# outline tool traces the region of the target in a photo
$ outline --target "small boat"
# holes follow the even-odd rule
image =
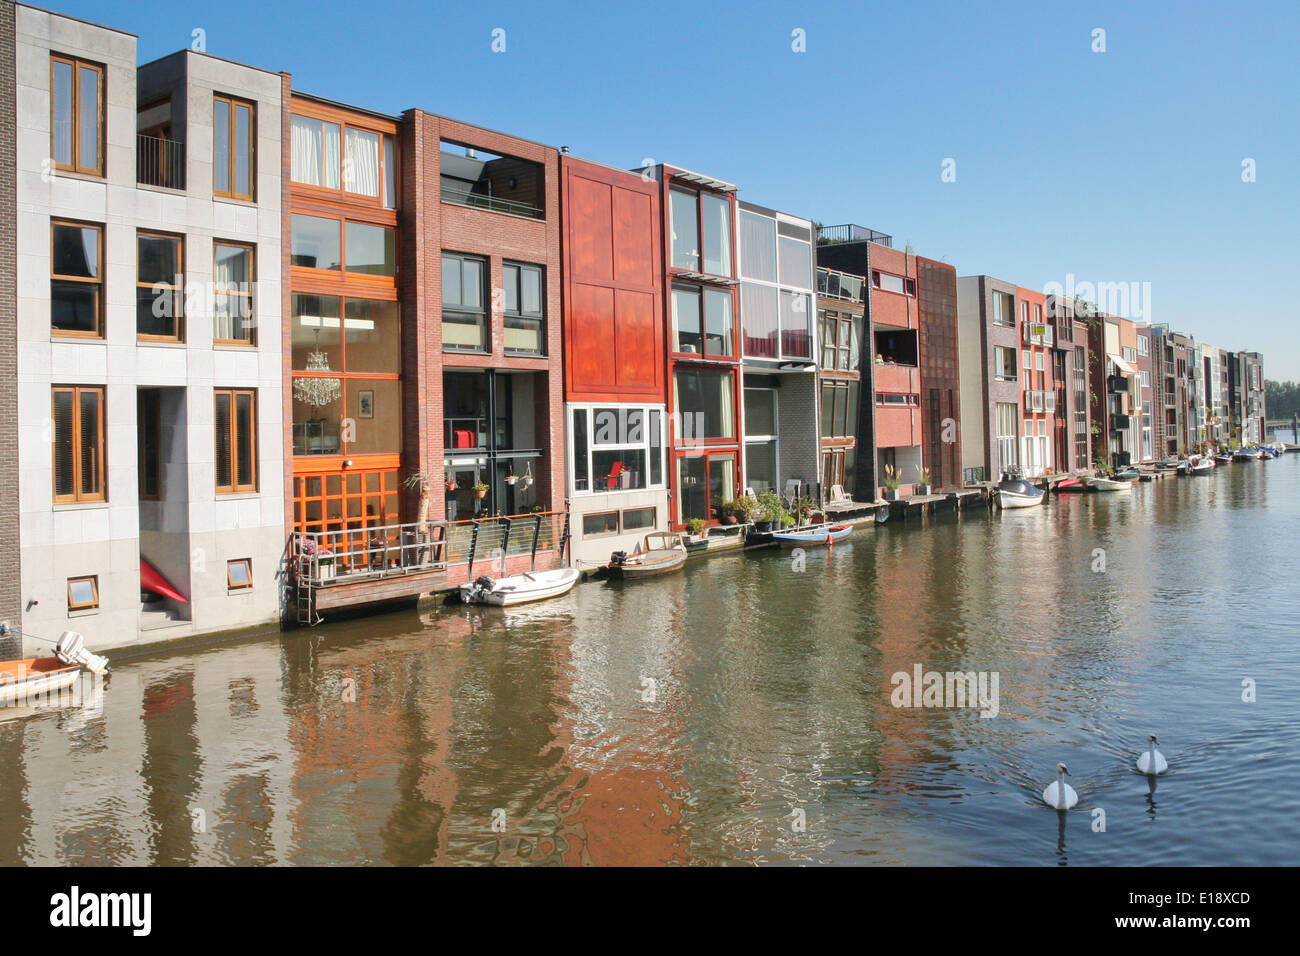
[[[679,535],[671,532],[654,532],[646,535],[641,549],[632,554],[622,551],[614,552],[606,568],[611,577],[624,580],[633,580],[677,571],[684,567],[687,551]]]
[[[1109,478],[1102,476],[1097,476],[1091,480],[1090,485],[1099,492],[1118,492],[1131,490],[1133,484],[1131,480],[1119,480],[1113,477]]]
[[[1260,460],[1261,454],[1260,449],[1250,448],[1240,448],[1233,453],[1233,461],[1255,461]]]
[[[1045,497],[1045,492],[1023,479],[1005,479],[998,484],[996,491],[998,505],[1005,510],[1032,507],[1041,504]]]
[[[1084,493],[1088,491],[1088,486],[1077,478],[1071,478],[1063,479],[1054,486],[1058,494],[1069,494]]]
[[[580,576],[580,571],[572,568],[562,568],[557,570],[527,572],[494,579],[486,575],[478,577],[473,583],[462,584],[460,588],[460,599],[467,603],[484,604],[505,607],[561,596],[572,590]]]
[[[1209,456],[1201,456],[1191,461],[1186,472],[1190,475],[1202,475],[1211,473],[1215,466],[1215,460]]]
[[[811,545],[832,544],[846,537],[852,532],[853,528],[852,524],[819,525],[818,526],[785,532],[774,533],[772,537],[783,547],[792,547],[804,545]]]
[[[1111,476],[1114,480],[1121,481],[1135,481],[1140,479],[1141,475],[1140,470],[1130,467],[1115,473]]]
[[[1293,453],[1300,452],[1300,444],[1282,442],[1284,452],[1289,453]]]
[[[53,657],[0,661],[0,705],[20,704],[67,688],[74,684],[84,670],[101,675],[107,672],[107,659],[86,650],[81,634],[66,630],[60,637]]]
[[[1218,464],[1231,464],[1234,460],[1233,455],[1228,453],[1221,453],[1214,456],[1214,461]]]

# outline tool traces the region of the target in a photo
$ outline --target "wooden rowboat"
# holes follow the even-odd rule
[[[846,537],[852,532],[853,528],[852,524],[819,525],[818,526],[791,531],[773,533],[772,537],[783,547],[810,546],[832,544]]]
[[[614,552],[606,568],[609,575],[615,579],[631,580],[671,573],[682,569],[685,563],[687,551],[679,535],[669,532],[653,532],[645,536],[642,549],[632,554],[622,551]]]

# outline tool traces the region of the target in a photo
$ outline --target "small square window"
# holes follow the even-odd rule
[[[583,515],[583,537],[593,537],[615,535],[619,534],[619,513],[616,511]]]
[[[84,610],[98,608],[99,604],[97,581],[97,576],[84,576],[86,577],[71,578],[67,580],[68,604],[68,610]]]
[[[227,566],[228,586],[231,590],[252,588],[251,572],[251,559],[229,560]]]
[[[630,509],[622,511],[622,525],[624,532],[643,529],[651,529],[655,526],[656,510],[653,506],[639,509]]]

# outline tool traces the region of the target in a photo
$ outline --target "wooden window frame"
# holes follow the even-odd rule
[[[105,284],[104,280],[105,248],[105,228],[103,224],[64,219],[52,218],[50,224],[50,274],[51,282],[75,282],[97,287],[96,308],[96,329],[92,332],[56,329],[51,325],[51,336],[102,340],[105,336]],[[54,272],[54,235],[57,227],[64,227],[76,229],[90,229],[96,231],[99,237],[97,245],[98,253],[97,278],[61,275]]]
[[[104,65],[59,54],[52,54],[50,58],[50,156],[54,169],[79,174],[103,178],[105,174],[105,92],[106,70]],[[58,163],[55,155],[54,142],[56,109],[54,72],[56,63],[68,64],[72,70],[72,127],[71,136],[72,164]],[[80,101],[80,72],[84,68],[98,73],[97,96],[97,165],[93,168],[80,166],[80,138],[82,105]]]
[[[55,386],[51,389],[51,420],[55,422],[54,407],[54,396],[62,392],[71,393],[73,400],[72,429],[72,472],[74,492],[70,495],[53,494],[53,504],[100,502],[107,501],[106,477],[107,473],[105,434],[106,386]],[[80,401],[82,393],[93,392],[99,395],[98,433],[97,437],[100,472],[97,492],[84,493],[80,490],[82,486],[81,433]],[[52,444],[53,482],[57,480],[57,434]]]
[[[241,559],[232,559],[227,561],[227,585],[229,590],[247,590],[253,588],[253,581],[251,567],[251,558],[245,558]],[[235,583],[231,575],[231,568],[236,565],[240,565],[244,565],[247,571],[248,580],[243,583]]]
[[[377,213],[396,215],[402,191],[399,124],[353,114],[340,109],[304,100],[294,100],[290,115],[339,127],[339,187],[334,187],[300,182],[292,179],[292,148],[290,143],[290,179],[295,193],[311,201],[322,201],[326,203],[346,203],[349,207],[363,206],[373,208]],[[347,156],[346,141],[348,129],[380,135],[379,173],[380,177],[380,197],[375,197],[349,191],[343,174],[343,163]],[[387,196],[387,175],[386,140],[389,136],[393,141],[393,197]],[[324,157],[322,156],[320,170],[324,181]]]
[[[100,600],[98,589],[97,575],[85,575],[68,578],[66,583],[67,589],[67,610],[76,611],[98,609]],[[90,582],[93,594],[92,602],[75,602],[72,593],[72,585],[82,582]]]
[[[233,494],[256,493],[258,489],[258,458],[257,439],[258,415],[257,390],[252,388],[214,388],[214,485],[216,494]],[[229,402],[230,484],[226,485],[217,484],[215,472],[216,427],[215,404],[224,399]],[[238,484],[237,477],[239,469],[238,446],[239,435],[236,408],[236,402],[239,395],[250,395],[252,415],[249,453],[251,457],[251,483],[244,485]]]
[[[374,221],[333,211],[324,211],[316,208],[296,207],[291,211],[289,236],[291,269],[304,279],[332,282],[365,283],[385,288],[395,288],[400,267],[399,231],[394,223],[387,221]],[[340,264],[338,269],[299,265],[292,262],[293,216],[335,222],[338,226]],[[393,234],[394,256],[394,275],[388,275],[348,270],[347,258],[347,232],[350,225],[366,226],[388,230]],[[222,243],[232,245],[239,243]]]
[[[611,510],[591,512],[582,514],[583,527],[582,532],[583,539],[615,537],[622,534],[621,512],[616,509]],[[586,530],[586,521],[590,518],[611,516],[615,517],[615,530],[588,534]]]
[[[213,196],[250,202],[255,202],[257,169],[257,111],[255,102],[215,92],[213,98],[214,107]],[[229,104],[229,125],[227,141],[229,145],[228,171],[230,190],[224,191],[216,188],[215,125],[215,105],[218,101]],[[244,106],[250,110],[249,147],[249,193],[245,194],[237,192],[236,179],[237,157],[236,140],[236,110],[237,106]]]
[[[217,248],[221,246],[242,249],[250,254],[249,287],[247,292],[225,290],[217,286],[214,279],[214,307],[213,314],[214,324],[216,319],[215,296],[224,296],[246,300],[248,321],[245,323],[248,330],[248,339],[226,339],[216,337],[214,329],[214,345],[224,345],[244,347],[256,347],[257,343],[254,289],[256,285],[257,263],[257,247],[255,243],[231,241],[213,238],[213,273],[215,277]]]
[[[186,268],[185,259],[185,237],[181,235],[145,229],[137,229],[137,277],[136,282],[137,296],[140,289],[154,290],[156,286],[161,286],[173,292],[176,315],[172,316],[174,324],[174,335],[143,334],[139,332],[137,315],[137,341],[146,342],[185,343],[184,310],[184,297]],[[140,242],[142,238],[167,240],[176,243],[178,248],[177,261],[180,273],[172,278],[180,280],[178,286],[160,281],[156,283],[145,283],[140,280]]]

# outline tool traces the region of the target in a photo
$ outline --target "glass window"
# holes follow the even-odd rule
[[[52,57],[51,62],[51,154],[55,168],[102,177],[104,156],[103,135],[104,123],[103,66],[64,57]]]
[[[543,335],[543,318],[542,268],[534,265],[507,263],[503,266],[504,308],[504,346],[506,351],[540,355],[544,352]]]
[[[776,412],[776,390],[763,388],[744,388],[745,412],[745,427],[746,435],[763,436],[777,435]]]
[[[770,440],[761,442],[746,442],[746,484],[758,493],[776,489],[778,485],[778,478],[776,470],[776,441]]]
[[[624,532],[653,528],[656,523],[656,509],[652,507],[630,509],[622,511],[622,524]]]
[[[137,279],[136,294],[137,334],[140,339],[175,341],[183,340],[183,309],[184,291],[183,268],[183,240],[178,237],[140,232],[137,237]]]
[[[291,176],[293,182],[336,189],[340,187],[340,125],[309,117],[294,115],[291,122],[292,147]]]
[[[106,500],[104,428],[104,387],[55,387],[52,391],[54,478],[53,503]]]
[[[253,293],[255,249],[251,246],[223,242],[214,240],[214,341],[220,344],[254,345]]]
[[[73,223],[62,223],[52,221],[51,300],[51,328],[56,333],[89,337],[103,337],[102,227]]]
[[[339,220],[294,214],[291,218],[291,263],[295,266],[338,271],[342,269],[341,224]]]
[[[619,534],[619,515],[617,511],[583,515],[583,537],[611,536]]]
[[[350,272],[393,277],[395,273],[395,231],[389,228],[348,221],[346,225],[346,270]]]
[[[783,236],[779,239],[780,265],[780,283],[804,289],[812,288],[811,265],[811,247],[809,243]]]
[[[254,159],[254,107],[250,103],[217,94],[214,98],[213,130],[214,134],[213,167],[213,185],[214,195],[251,201],[253,197]]]
[[[99,607],[99,600],[97,582],[97,576],[85,576],[87,577],[71,578],[67,579],[67,604],[68,610],[87,610]]]
[[[252,588],[251,567],[251,559],[240,559],[227,562],[228,574],[228,586],[231,590]]]
[[[732,386],[733,376],[728,372],[679,368],[674,372],[674,407],[681,420],[681,439],[685,441],[707,439],[733,438],[735,433]]]
[[[711,194],[706,193],[701,195],[701,210],[703,225],[704,259],[703,271],[710,274],[729,277],[732,273],[730,225],[731,205],[727,200]]]
[[[778,340],[780,325],[778,291],[775,287],[746,282],[741,285],[742,322],[744,333],[744,354],[749,357],[774,359],[778,357]]]
[[[380,197],[380,136],[376,133],[350,128],[346,130],[343,170],[344,187],[345,191],[376,198]]]
[[[648,434],[650,450],[650,476],[651,484],[656,487],[662,486],[664,482],[663,465],[663,437],[662,414],[659,410],[652,409],[649,413],[649,421]]]
[[[706,338],[706,353],[712,355],[731,356],[734,352],[733,346],[732,295],[729,291],[722,291],[710,288],[704,290]]]
[[[571,472],[575,491],[590,491],[588,459],[589,449],[587,434],[588,409],[575,409],[572,416],[572,433],[573,455]]]
[[[400,336],[399,307],[398,302],[347,297],[345,301],[345,346],[341,369],[349,373],[400,374]]]
[[[674,351],[682,353],[702,354],[703,349],[703,340],[701,320],[700,294],[698,290],[678,288],[672,290],[672,308],[674,343]]]
[[[217,493],[256,492],[256,408],[254,391],[245,389],[216,389],[214,393],[215,483]]]
[[[670,193],[671,266],[692,271],[698,271],[700,266],[698,209],[695,193],[672,189]]]
[[[782,290],[780,295],[781,311],[782,356],[811,359],[811,297],[806,294]]]
[[[448,254],[442,256],[442,291],[443,307],[442,326],[444,350],[486,351],[487,346],[487,334],[485,300],[486,263],[482,259]]]
[[[744,277],[772,282],[777,281],[776,246],[776,220],[741,209],[740,214],[741,242],[741,272]]]
[[[897,293],[904,293],[905,287],[903,277],[876,271],[872,271],[873,283],[876,288],[885,291]]]
[[[292,297],[292,369],[319,372],[344,370],[341,343],[341,308],[339,296],[294,293]]]

